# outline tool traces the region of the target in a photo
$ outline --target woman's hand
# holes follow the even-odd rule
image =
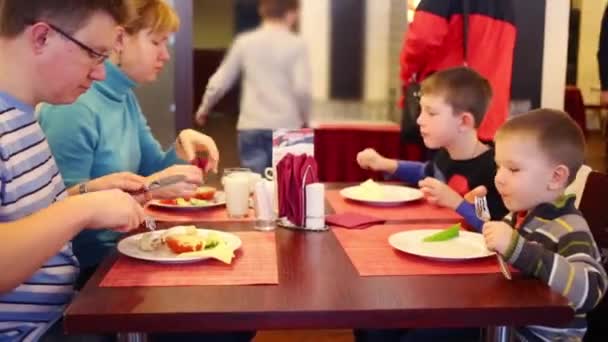
[[[133,192],[142,189],[147,182],[146,177],[141,176],[130,172],[118,172],[90,180],[86,184],[87,192],[93,192],[105,190],[118,189],[128,192]]]
[[[185,161],[192,162],[197,156],[197,152],[206,152],[207,154],[208,161],[205,167],[204,172],[212,171],[217,173],[219,158],[219,152],[213,139],[206,135],[192,129],[184,129],[178,136],[176,146],[176,151],[179,157]]]
[[[201,185],[203,181],[203,172],[198,167],[191,165],[174,165],[152,175],[148,177],[148,183],[161,178],[176,175],[183,175],[187,178],[184,181],[168,186],[163,187],[149,192],[152,198],[163,199],[168,199],[180,197],[192,197],[196,192],[197,187]]]

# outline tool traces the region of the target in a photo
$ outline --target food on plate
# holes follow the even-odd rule
[[[385,193],[382,185],[370,179],[367,180],[354,189],[354,195],[360,198],[368,200],[381,200],[385,198]]]
[[[190,252],[183,253],[178,256],[183,257],[195,257],[199,256],[204,257],[211,257],[221,261],[229,265],[234,257],[234,250],[229,247],[224,241],[220,241],[215,247],[210,247],[200,251]]]
[[[216,192],[216,188],[209,186],[201,186],[199,187],[198,187],[196,192],[194,196],[194,198],[201,200],[212,200],[214,197]]]
[[[221,244],[225,244],[224,242],[218,234],[212,233],[205,235],[193,234],[189,234],[172,234],[166,237],[165,242],[166,240],[167,245],[174,253],[178,254],[190,252],[200,251],[204,249],[211,249],[216,247]]]
[[[208,186],[200,186],[197,190],[193,197],[188,198],[182,197],[177,198],[173,199],[164,199],[159,201],[161,204],[179,206],[185,207],[190,206],[204,206],[213,202],[214,196],[215,198],[216,188]]]
[[[148,252],[153,252],[164,246],[179,257],[209,257],[214,258],[228,264],[230,264],[234,256],[234,251],[222,237],[218,233],[210,232],[206,234],[199,232],[195,226],[178,226],[166,230],[161,234],[158,232],[151,232],[143,233],[138,242],[138,248],[143,251]]]
[[[196,166],[202,170],[205,171],[205,169],[208,163],[208,158],[206,157],[195,157],[190,163],[195,166]]]
[[[163,243],[162,238],[156,234],[152,233],[154,232],[148,232],[143,234],[138,243],[138,246],[140,250],[145,251],[153,251],[159,248]]]
[[[458,223],[453,225],[446,229],[440,231],[434,234],[428,236],[423,239],[424,242],[438,242],[450,240],[459,236],[459,232],[461,228],[461,225],[462,224]]]
[[[178,235],[182,234],[187,235],[198,235],[198,231],[196,227],[196,226],[191,225],[189,226],[181,226],[173,227],[168,229],[164,232],[163,233],[161,237],[163,242],[166,242],[166,240],[169,236],[174,235]]]
[[[164,240],[173,253],[179,254],[187,252],[199,251],[203,249],[205,241],[205,238],[197,235],[181,234],[177,234],[171,235]]]

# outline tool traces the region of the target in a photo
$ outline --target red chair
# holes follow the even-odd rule
[[[318,164],[319,179],[324,182],[360,182],[370,178],[383,180],[382,174],[361,169],[356,162],[357,153],[366,148],[373,148],[379,153],[388,158],[406,160],[421,160],[423,152],[419,146],[413,145],[401,145],[400,126],[396,124],[374,124],[367,122],[360,123],[346,123],[322,124],[315,128],[315,158]]]
[[[608,195],[608,175],[597,172],[591,172],[587,179],[579,207],[588,223],[595,240],[601,252],[605,270],[608,267],[606,263],[608,256],[608,212],[606,206]],[[608,300],[605,295],[599,305],[587,315],[588,325],[588,331],[583,341],[606,341],[606,336],[608,336]]]
[[[566,87],[564,101],[564,109],[582,129],[585,135],[587,135],[586,122],[585,106],[581,91],[576,86],[568,85]]]

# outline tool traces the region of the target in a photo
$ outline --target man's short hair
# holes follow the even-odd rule
[[[569,170],[569,174],[568,184],[574,180],[579,169],[584,162],[585,146],[585,139],[581,129],[569,115],[559,110],[549,109],[538,109],[527,113],[516,116],[506,122],[498,131],[496,135],[496,141],[506,136],[521,134],[527,134],[536,140],[540,149],[550,161],[567,166]]]
[[[475,122],[475,127],[479,127],[487,110],[492,97],[492,90],[489,81],[472,69],[467,67],[456,67],[454,68],[446,69],[435,73],[423,81],[421,85],[421,91],[422,95],[432,95],[444,97],[445,102],[452,107],[455,115],[464,112],[468,112],[473,115]]]
[[[278,19],[284,18],[287,13],[291,11],[297,10],[299,7],[299,0],[259,0],[259,8],[260,14],[263,18]]]
[[[128,21],[132,13],[132,6],[129,0],[0,0],[0,37],[9,38],[15,37],[22,33],[26,27],[38,21],[46,21],[60,27],[67,32],[72,34],[81,29],[95,12],[104,12],[111,16],[117,23],[121,25]]]

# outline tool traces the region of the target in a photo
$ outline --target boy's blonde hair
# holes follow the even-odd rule
[[[565,165],[569,170],[568,185],[574,180],[579,169],[584,162],[585,146],[585,140],[581,129],[567,113],[558,110],[550,109],[538,109],[527,113],[516,116],[506,122],[498,131],[496,135],[496,141],[511,135],[523,134],[531,136],[537,142],[540,149],[550,161]]]
[[[446,69],[433,74],[422,82],[421,87],[421,91],[422,95],[434,95],[444,97],[446,103],[451,106],[455,114],[459,114],[463,112],[468,112],[473,115],[475,123],[475,127],[479,127],[488,108],[492,95],[492,90],[488,81],[482,76],[471,68],[463,67],[457,67]]]
[[[23,32],[26,27],[39,21],[47,22],[57,26],[68,33],[73,34],[83,27],[92,15],[97,12],[102,12],[106,13],[110,16],[120,25],[128,21],[133,14],[133,9],[129,0],[0,0],[0,37],[9,38],[14,38]]]
[[[149,29],[154,33],[172,33],[179,30],[180,22],[179,17],[175,11],[169,4],[162,0],[130,0],[130,1],[135,9],[135,15],[132,20],[124,25],[125,30],[128,34],[132,35],[137,33],[144,29]]]
[[[299,0],[259,0],[259,11],[260,15],[264,18],[273,19],[280,19],[284,18],[287,13],[291,11],[299,10]]]

